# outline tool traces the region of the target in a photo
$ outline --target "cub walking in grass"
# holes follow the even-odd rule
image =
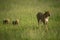
[[[44,24],[44,25],[47,25],[50,15],[49,11],[47,11],[43,14],[42,12],[38,12],[36,16],[37,16],[38,26],[40,21]],[[47,30],[48,30],[47,26],[46,26]]]
[[[3,22],[3,24],[7,24],[10,23],[10,19],[4,19]]]
[[[13,25],[19,24],[19,19],[17,19],[13,21],[12,22]]]

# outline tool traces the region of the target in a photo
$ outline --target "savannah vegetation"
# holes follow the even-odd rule
[[[0,40],[60,40],[60,0],[0,0]],[[48,10],[49,11],[51,15],[49,21],[48,26],[47,24],[48,28],[48,32],[45,32],[45,28],[43,24],[40,24],[38,27],[38,23],[36,18],[36,14],[39,12],[43,12],[43,13]],[[3,24],[3,20],[6,18],[10,19],[10,23],[8,24]],[[12,22],[13,20],[17,20],[15,19],[19,19],[19,24],[17,25],[13,25]]]

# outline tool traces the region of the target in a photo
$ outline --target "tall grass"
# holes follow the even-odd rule
[[[59,33],[60,29],[60,4],[59,6],[60,2],[59,0],[58,1],[54,0],[45,0],[47,1],[43,0],[0,0],[0,40],[60,40],[60,31]],[[36,17],[36,14],[39,12],[43,12],[43,14],[46,10],[47,12],[47,10],[50,11],[51,14],[50,19],[48,25],[48,29],[49,29],[46,33],[45,29],[46,30],[44,26],[45,25],[40,24],[38,27],[38,25]],[[10,23],[5,25],[5,24],[2,23],[4,18],[9,18],[11,22]],[[18,20],[20,21],[18,25],[14,25],[13,26],[12,21],[16,19],[20,19]]]

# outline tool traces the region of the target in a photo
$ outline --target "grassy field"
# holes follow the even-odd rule
[[[0,40],[60,40],[60,0],[0,0]],[[39,23],[37,23],[36,14],[39,12],[43,12],[44,13],[46,11],[48,11],[46,10],[50,11],[51,14],[50,19],[48,24],[48,28],[49,28],[48,32],[45,32],[45,27],[41,24],[38,28],[37,24]],[[6,18],[9,18],[11,22],[10,23],[5,25],[6,24],[1,23],[4,21],[2,20]],[[18,20],[20,21],[18,25],[14,25],[13,26],[12,21],[16,19],[20,19]]]

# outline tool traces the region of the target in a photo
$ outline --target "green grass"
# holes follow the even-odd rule
[[[0,0],[0,40],[60,40],[60,4],[59,6],[60,2],[59,0],[58,1],[54,0],[45,0],[47,1],[43,0]],[[44,25],[40,24],[38,28],[38,25],[36,17],[37,12],[43,12],[44,13],[46,11],[48,11],[46,10],[50,11],[51,14],[50,19],[48,24],[48,28],[49,28],[48,32],[45,31],[45,29]],[[6,24],[1,23],[4,21],[2,20],[6,18],[9,18],[11,22],[10,23],[5,25]],[[12,25],[12,21],[16,19],[20,19],[18,20],[20,21],[18,25]]]

